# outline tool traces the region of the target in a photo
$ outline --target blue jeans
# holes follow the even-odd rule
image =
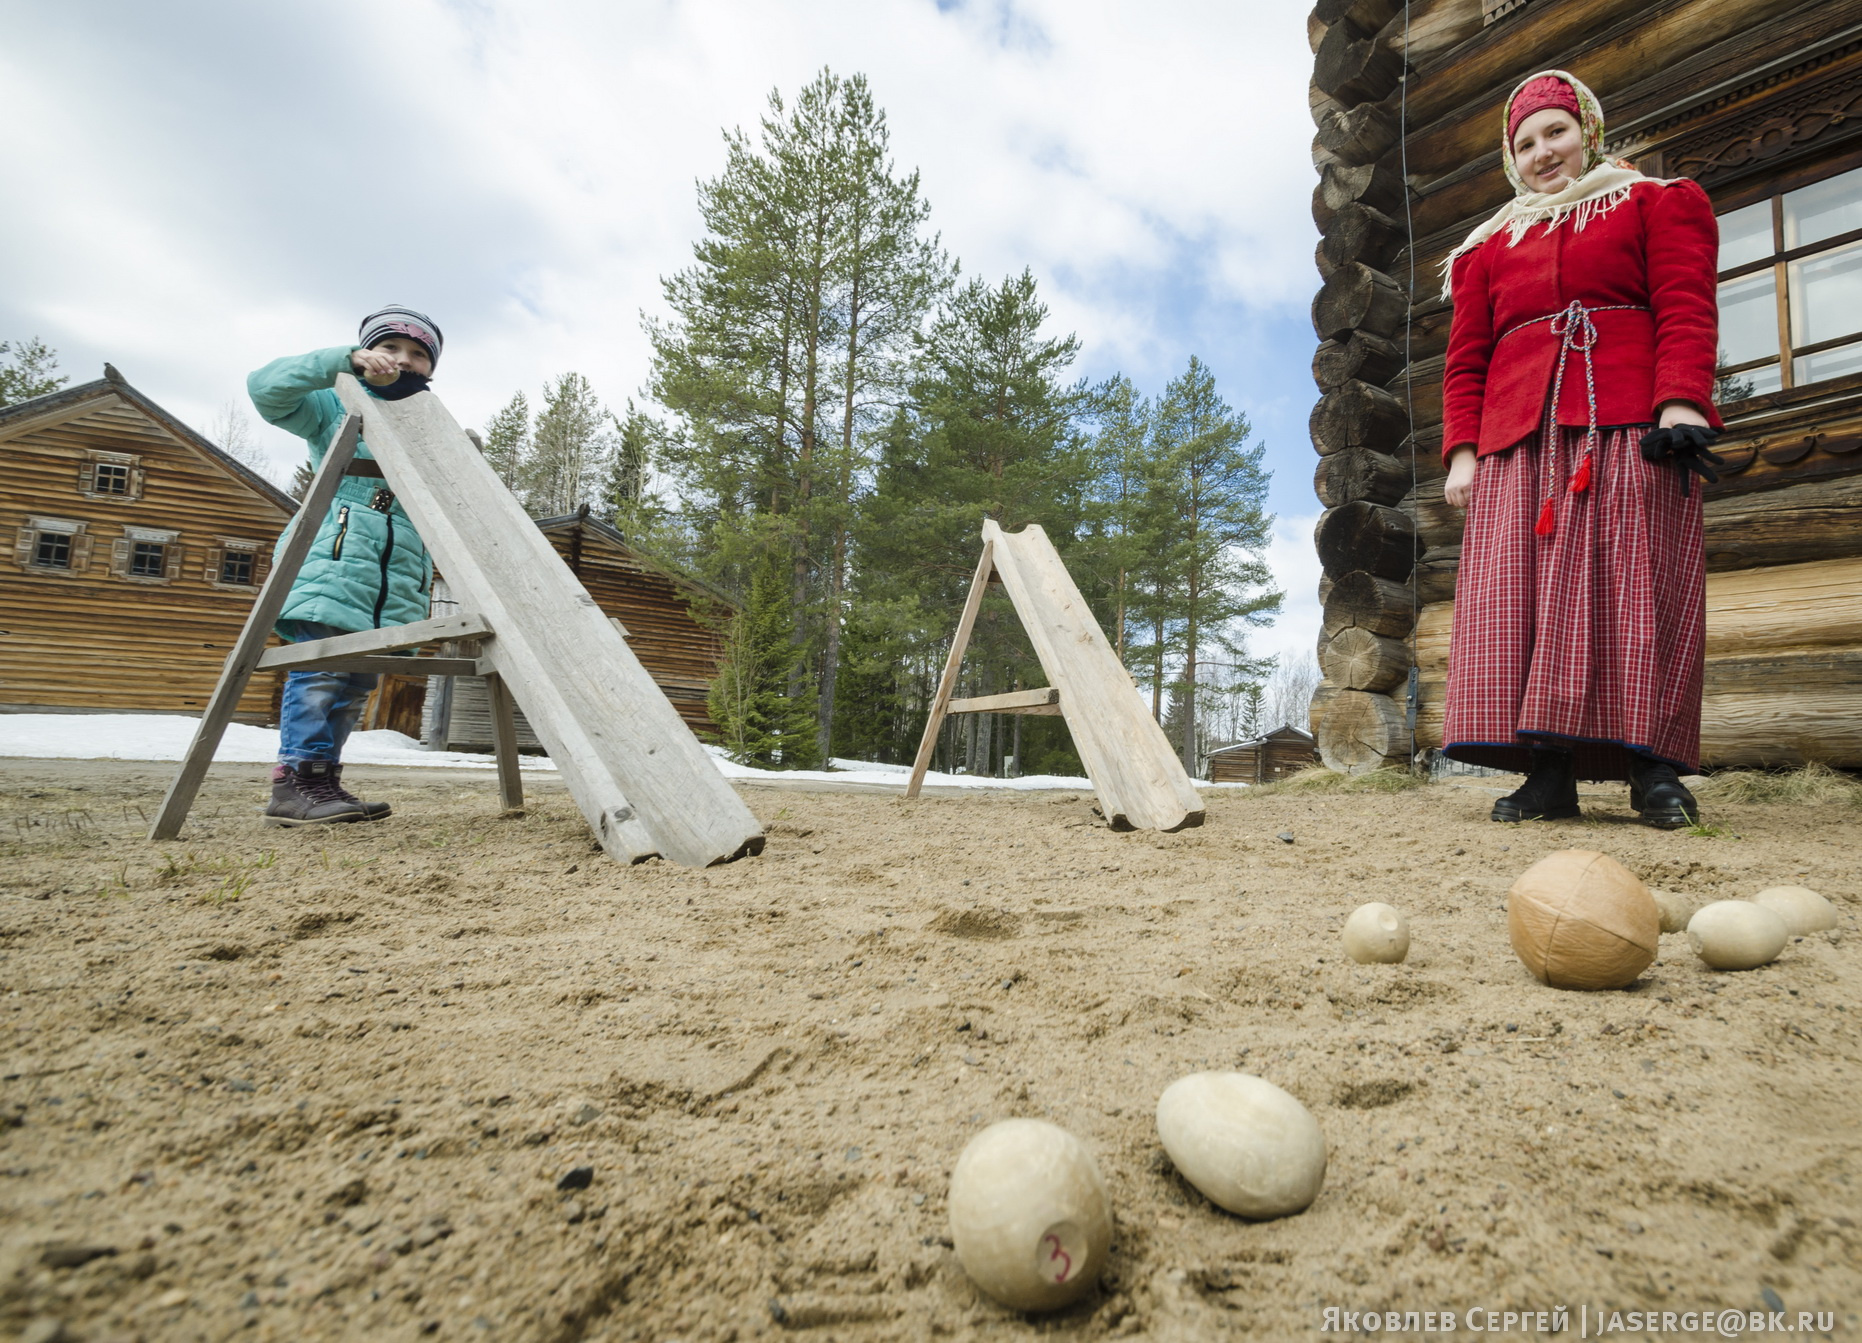
[[[280,715],[280,763],[295,766],[308,761],[340,761],[343,746],[379,678],[376,674],[314,670],[288,672],[282,696]],[[348,632],[316,622],[298,621],[292,633],[294,643],[336,636]]]

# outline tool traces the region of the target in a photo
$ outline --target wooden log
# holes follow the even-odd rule
[[[1313,301],[1312,317],[1316,333],[1323,340],[1345,341],[1352,332],[1362,330],[1378,336],[1389,337],[1401,330],[1407,305],[1402,288],[1387,275],[1361,263],[1344,265],[1327,279]]]
[[[1862,527],[1856,524],[1862,508],[1862,474],[1811,481],[1765,491],[1708,498],[1705,507],[1707,563],[1709,570],[1749,568],[1765,565],[1862,556]]]
[[[1347,690],[1388,691],[1406,678],[1410,662],[1409,650],[1401,640],[1379,636],[1368,630],[1354,627],[1341,630],[1325,644],[1320,653],[1320,664],[1325,676]]]
[[[1309,416],[1309,429],[1314,447],[1323,456],[1350,448],[1367,448],[1388,454],[1403,442],[1410,430],[1407,413],[1401,400],[1379,387],[1357,380],[1351,380],[1323,394]]]
[[[1317,587],[1317,598],[1322,607],[1329,597],[1330,593],[1335,585],[1335,580],[1329,575],[1322,572]]]
[[[1376,268],[1385,268],[1404,243],[1404,234],[1401,224],[1377,208],[1356,201],[1340,206],[1319,242],[1318,254],[1328,267],[1334,268],[1357,261]]]
[[[1361,31],[1348,22],[1330,25],[1316,53],[1312,83],[1318,90],[1347,107],[1380,100],[1395,89],[1403,70],[1403,58],[1386,44],[1360,35]]]
[[[1425,549],[1416,567],[1415,584],[1419,596],[1425,604],[1453,600],[1460,555],[1460,545],[1435,549]]]
[[[1422,547],[1426,551],[1461,545],[1465,527],[1465,511],[1447,504],[1444,495],[1446,477],[1426,482],[1419,482],[1414,492],[1406,496],[1400,506],[1415,522]]]
[[[411,676],[478,676],[486,670],[487,664],[478,658],[410,657],[355,655],[350,656],[334,655],[316,659],[307,667],[300,663],[297,668],[356,674]]]
[[[1315,688],[1309,708],[1309,731],[1316,739],[1321,729],[1327,708],[1339,693],[1339,687],[1323,678]]]
[[[1383,337],[1360,331],[1341,341],[1327,339],[1319,345],[1313,360],[1313,378],[1322,391],[1328,391],[1354,379],[1381,386],[1402,367],[1403,356],[1400,345]]]
[[[1365,103],[1330,113],[1318,120],[1317,143],[1340,162],[1353,165],[1370,163],[1379,159],[1396,144],[1398,128],[1396,119],[1379,104]]]
[[[524,804],[519,749],[515,720],[516,712],[515,703],[500,675],[494,672],[483,677],[483,683],[488,699],[497,772],[499,781],[501,810],[508,816],[522,812]],[[483,445],[474,437],[474,443],[483,451]]]
[[[1312,20],[1326,28],[1342,22],[1349,23],[1363,34],[1375,34],[1403,10],[1401,0],[1317,0],[1312,13]]]
[[[1396,508],[1359,501],[1324,513],[1316,531],[1316,546],[1324,569],[1337,577],[1360,569],[1379,577],[1397,581],[1406,581],[1415,566],[1416,538],[1414,526],[1409,517]]]
[[[1408,757],[1409,738],[1404,707],[1389,695],[1340,688],[1328,704],[1315,736],[1323,764],[1337,772],[1354,775],[1404,763]]]
[[[1335,209],[1327,203],[1322,185],[1315,185],[1311,200],[1311,214],[1316,227],[1323,233],[1331,224],[1336,214]]]
[[[962,661],[978,614],[989,587],[995,576],[993,546],[986,538],[930,710],[905,793],[907,799],[916,799],[933,757],[939,734],[961,669]]]
[[[1707,658],[1702,709],[1702,762],[1709,767],[1795,765],[1811,761],[1852,768],[1862,765],[1862,647],[1853,646],[1774,650],[1764,654],[1736,654]]]
[[[1362,500],[1383,504],[1396,504],[1411,488],[1410,470],[1394,456],[1362,448],[1350,448],[1320,458],[1315,473],[1315,492],[1327,509]]]
[[[762,829],[624,640],[435,396],[425,392],[394,402],[370,397],[351,374],[337,377],[336,391],[345,406],[363,418],[366,441],[454,592],[496,630],[483,655],[514,693],[603,849],[616,860],[633,861],[656,853],[683,865],[706,866],[762,850]]]
[[[1322,283],[1338,270],[1338,264],[1332,260],[1326,251],[1323,238],[1315,245],[1314,258],[1314,265],[1320,276]]]
[[[1321,189],[1327,204],[1337,214],[1352,205],[1369,207],[1387,216],[1403,214],[1407,189],[1396,166],[1386,159],[1372,163],[1354,166],[1336,162],[1326,164],[1321,172]]]
[[[1346,629],[1358,628],[1383,637],[1398,638],[1408,633],[1417,618],[1415,595],[1409,586],[1378,577],[1365,571],[1355,571],[1337,578],[1323,604],[1322,639],[1332,639]]]
[[[1706,647],[1708,655],[1759,654],[1776,648],[1862,644],[1862,557],[1711,573],[1706,582]]]

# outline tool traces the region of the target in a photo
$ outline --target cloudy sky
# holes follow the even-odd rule
[[[449,341],[436,389],[464,424],[479,424],[512,393],[574,368],[614,405],[638,394],[648,369],[640,315],[661,313],[659,278],[686,265],[699,228],[693,183],[719,171],[722,129],[755,125],[772,88],[791,93],[822,68],[865,73],[889,118],[898,162],[919,168],[936,227],[967,273],[993,278],[1032,266],[1059,331],[1079,334],[1086,377],[1124,372],[1153,394],[1197,353],[1267,444],[1279,530],[1273,557],[1288,592],[1287,614],[1256,648],[1310,651],[1317,627],[1310,446],[1312,246],[1305,0],[546,0],[331,0],[315,5],[254,4],[247,0],[0,0],[0,170],[9,204],[0,213],[0,339],[43,336],[76,380],[97,377],[104,360],[185,420],[210,431],[253,367],[275,356],[349,341],[360,314],[395,301],[432,313]],[[254,425],[281,478],[303,451],[295,438]]]

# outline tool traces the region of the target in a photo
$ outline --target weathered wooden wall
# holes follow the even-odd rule
[[[263,580],[272,547],[290,516],[289,499],[228,461],[121,381],[103,380],[0,411],[0,535],[6,539],[5,578],[0,580],[0,711],[200,712],[252,605],[258,587],[217,587],[207,569],[226,537],[258,542],[254,582]],[[82,521],[90,540],[86,562],[65,573],[24,564],[14,541],[33,516]],[[179,553],[161,582],[130,579],[112,571],[113,546],[127,527],[178,532]],[[81,475],[93,452],[133,455],[141,474],[140,498],[87,498]],[[236,717],[253,724],[274,721],[281,674],[255,676]]]
[[[633,551],[611,527],[572,516],[542,520],[539,524],[552,545],[606,615],[620,620],[635,654],[688,726],[702,737],[717,733],[705,703],[710,682],[716,675],[722,649],[718,632],[694,613],[709,607],[723,614],[729,605],[697,584],[662,570]],[[430,685],[422,729],[430,745],[464,749],[490,749],[490,707],[481,682],[473,678],[455,678],[448,689]],[[436,591],[436,612],[470,598],[467,594],[445,593],[443,583]],[[519,708],[517,728],[521,747],[540,748]]]
[[[1208,756],[1206,777],[1213,783],[1265,783],[1278,781],[1313,765],[1315,751],[1309,739],[1271,734],[1266,738],[1213,752]]]
[[[1596,90],[1609,116],[1609,148],[1656,176],[1695,176],[1724,211],[1757,199],[1794,176],[1862,163],[1862,5],[1812,0],[1526,0],[1490,24],[1474,0],[1359,0],[1320,0],[1308,21],[1315,57],[1312,98],[1320,286],[1314,301],[1316,491],[1325,508],[1315,539],[1323,568],[1322,682],[1311,717],[1323,759],[1339,770],[1372,769],[1440,744],[1441,702],[1462,518],[1442,501],[1441,378],[1451,307],[1440,299],[1440,265],[1453,246],[1508,194],[1499,159],[1503,101],[1517,81],[1541,68],[1566,68]],[[1709,652],[1702,746],[1709,764],[1785,763],[1809,757],[1862,765],[1862,638],[1810,593],[1829,593],[1830,566],[1862,555],[1862,376],[1754,398],[1734,406],[1725,443],[1734,470],[1708,494]]]

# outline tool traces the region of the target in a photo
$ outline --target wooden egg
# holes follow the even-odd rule
[[[1834,929],[1838,922],[1835,906],[1819,893],[1804,887],[1783,886],[1766,889],[1753,897],[1752,903],[1771,910],[1784,922],[1788,935],[1794,937]]]
[[[1409,946],[1409,933],[1407,919],[1401,912],[1388,904],[1373,902],[1361,906],[1348,918],[1343,930],[1343,941],[1348,955],[1357,963],[1401,963],[1406,957]]]
[[[1032,1119],[1011,1119],[991,1125],[965,1146],[952,1175],[948,1204],[953,1246],[964,1269],[981,1290],[1004,1305],[1023,1311],[1047,1311],[1069,1304],[1091,1290],[1106,1268],[1111,1244],[1112,1220],[1109,1196],[1090,1152],[1075,1136],[1052,1124]]]
[[[1508,892],[1508,932],[1516,953],[1534,976],[1552,987],[1591,990],[1618,988],[1631,984],[1654,960],[1659,944],[1660,916],[1654,899],[1644,884],[1613,858],[1595,851],[1564,850],[1546,856],[1519,877]]]
[[[1258,1221],[1303,1211],[1319,1194],[1327,1163],[1326,1141],[1315,1118],[1295,1097],[1265,1079],[1238,1072],[1204,1072],[1181,1078],[1165,1090],[1157,1105],[1156,1122],[1162,1145],[1181,1174],[1217,1206]]]
[[[1691,918],[1687,931],[1688,940],[1696,954],[1712,968],[1724,970],[1745,970],[1768,964],[1779,955],[1790,937],[1785,923],[1773,910],[1750,901],[1716,901],[1703,907]]]
[[[1699,903],[1695,898],[1683,893],[1651,888],[1651,895],[1657,906],[1660,923],[1660,930],[1663,934],[1684,932],[1688,922]]]

